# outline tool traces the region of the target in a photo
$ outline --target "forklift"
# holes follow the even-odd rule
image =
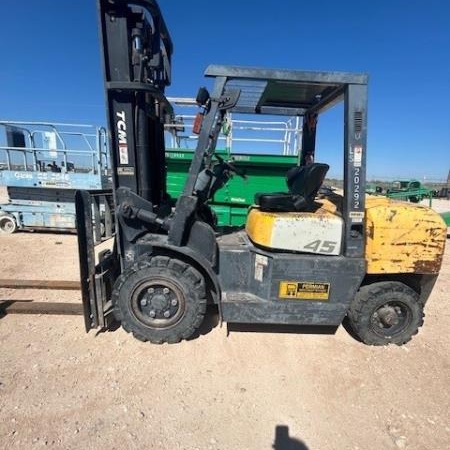
[[[155,0],[98,0],[113,178],[113,218],[116,228],[112,246],[107,247],[95,219],[102,202],[86,190],[76,194],[81,280],[86,329],[106,328],[115,320],[138,339],[155,343],[175,343],[193,336],[204,320],[208,304],[217,305],[220,321],[239,324],[328,326],[336,328],[346,319],[355,337],[368,345],[405,344],[423,324],[424,306],[437,279],[444,252],[447,230],[441,217],[429,208],[365,195],[368,76],[360,73],[320,72],[210,65],[204,74],[214,82],[211,94],[205,87],[199,90],[196,100],[200,109],[195,121],[198,142],[182,194],[175,201],[167,194],[164,125],[173,120],[173,109],[164,92],[171,81],[172,40]],[[249,212],[245,228],[228,231],[218,230],[214,213],[208,203],[233,175],[245,177],[238,165],[215,154],[218,137],[229,113],[301,117],[303,122],[302,151],[297,165],[287,171],[285,192],[259,192]],[[316,133],[320,114],[340,102],[344,102],[343,195],[319,190],[330,166],[315,161]]]

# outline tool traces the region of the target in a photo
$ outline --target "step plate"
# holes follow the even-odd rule
[[[267,324],[308,325],[328,325],[336,326],[340,324],[346,313],[346,304],[339,303],[331,304],[327,304],[315,302],[280,300],[272,301],[265,300],[248,293],[226,293],[222,302],[222,311],[224,322],[254,324],[254,323]]]

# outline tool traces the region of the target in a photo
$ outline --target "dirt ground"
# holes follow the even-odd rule
[[[293,449],[300,450],[353,449],[448,449],[450,441],[450,348],[448,334],[450,327],[450,249],[448,244],[441,274],[426,308],[425,326],[407,346],[369,347],[355,341],[341,326],[334,335],[228,332],[226,327],[215,326],[197,339],[175,345],[156,346],[139,342],[120,329],[110,332],[85,334],[81,316],[8,315],[0,319],[0,448],[119,449]],[[0,236],[2,271],[0,278],[78,280],[76,237],[72,235],[18,233],[10,236]],[[79,292],[15,291],[3,288],[0,292],[0,300],[33,300],[80,302]]]

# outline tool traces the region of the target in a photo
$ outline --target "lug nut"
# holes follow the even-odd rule
[[[177,299],[172,299],[171,301],[171,305],[173,306],[177,306],[178,302]]]
[[[143,300],[142,298],[140,302],[141,306],[145,306],[147,305],[147,301],[145,298]]]
[[[149,316],[153,318],[156,316],[156,312],[153,310],[152,309],[149,313]]]
[[[154,292],[154,288],[150,288],[146,291],[150,294],[153,294]]]
[[[170,311],[165,311],[163,315],[164,315],[165,318],[169,318],[170,316]]]
[[[171,291],[167,288],[164,288],[163,291],[164,294],[167,294]]]

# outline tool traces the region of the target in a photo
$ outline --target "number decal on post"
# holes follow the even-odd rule
[[[304,246],[304,250],[309,250],[316,253],[322,253],[329,254],[333,253],[336,247],[337,243],[338,242],[324,240],[324,241],[320,240],[316,240]]]

